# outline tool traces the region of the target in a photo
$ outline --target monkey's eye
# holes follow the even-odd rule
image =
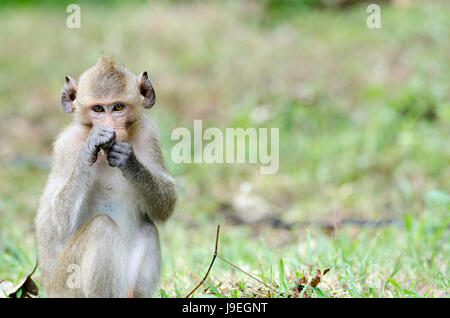
[[[121,104],[116,104],[115,106],[114,104],[113,111],[120,111],[124,109],[125,107],[125,105]]]
[[[103,107],[99,105],[96,105],[92,107],[92,110],[95,112],[102,112],[104,111]]]

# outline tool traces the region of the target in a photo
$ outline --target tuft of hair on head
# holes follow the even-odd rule
[[[112,57],[109,57],[105,55],[102,53],[99,57],[96,66],[99,70],[100,71],[102,71],[106,73],[114,73],[116,67],[116,63]]]
[[[103,54],[101,54],[93,70],[95,75],[93,79],[93,91],[94,95],[99,96],[105,96],[110,95],[121,94],[126,91],[126,76],[125,72],[122,67],[118,66],[112,58],[108,57]]]

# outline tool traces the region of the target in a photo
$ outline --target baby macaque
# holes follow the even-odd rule
[[[156,224],[166,221],[172,213],[176,202],[174,180],[166,169],[160,148],[158,134],[151,122],[143,116],[143,111],[152,107],[155,102],[155,93],[146,71],[137,76],[108,58],[102,55],[94,66],[81,75],[78,82],[67,76],[61,99],[63,110],[74,115],[73,121],[60,135],[54,145],[52,169],[42,196],[35,223],[42,285],[47,297],[150,297],[156,288],[160,275],[160,246]]]

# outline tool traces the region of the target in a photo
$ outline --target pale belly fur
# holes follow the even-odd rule
[[[138,227],[138,220],[139,212],[136,206],[138,199],[132,186],[125,178],[119,168],[109,166],[106,160],[106,156],[99,155],[97,161],[91,168],[99,170],[96,175],[103,177],[94,180],[93,187],[88,202],[87,214],[84,219],[100,214],[107,214],[114,220],[124,238],[132,239],[132,235]]]

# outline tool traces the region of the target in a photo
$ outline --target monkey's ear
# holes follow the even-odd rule
[[[138,78],[137,83],[141,96],[142,94],[144,107],[148,109],[152,107],[155,103],[156,96],[152,85],[148,77],[148,75],[146,71],[145,71],[138,76]]]
[[[77,82],[69,76],[66,76],[65,79],[66,81],[62,92],[61,99],[62,106],[64,110],[68,113],[72,113],[74,110],[73,105],[73,101],[75,100],[78,87]]]

